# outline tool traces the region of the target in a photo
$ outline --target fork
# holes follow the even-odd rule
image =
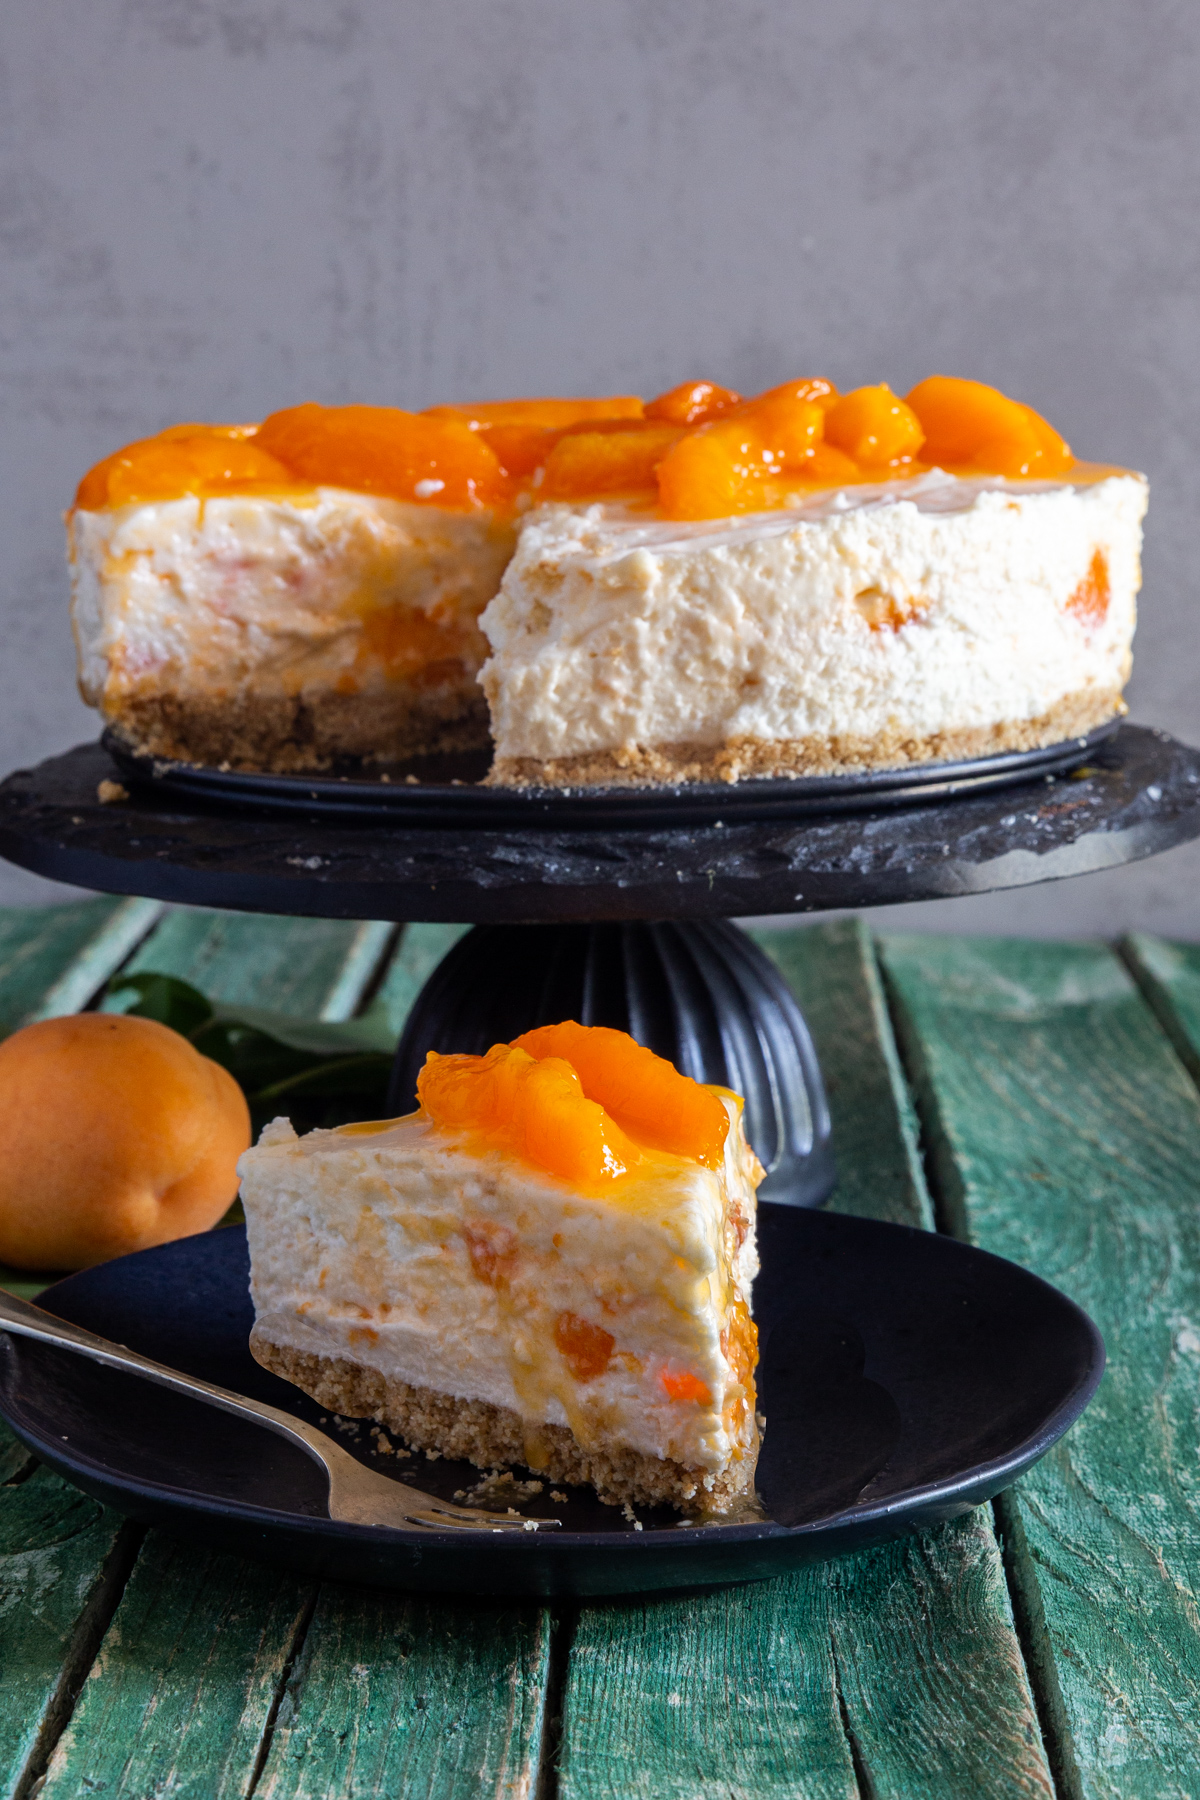
[[[258,1424],[298,1446],[323,1467],[328,1478],[327,1514],[334,1521],[387,1528],[468,1529],[476,1531],[533,1531],[562,1524],[558,1518],[530,1519],[512,1511],[501,1514],[442,1501],[365,1466],[315,1426],[269,1404],[256,1401],[160,1363],[98,1336],[0,1289],[0,1332],[26,1337],[80,1354],[108,1367],[139,1375],[161,1386]]]

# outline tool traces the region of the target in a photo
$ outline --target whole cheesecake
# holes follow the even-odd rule
[[[81,688],[133,748],[201,763],[282,771],[494,746],[491,783],[552,786],[726,780],[885,768],[1032,748],[1080,736],[1120,714],[1131,665],[1147,482],[1131,471],[1077,461],[1060,435],[1032,409],[981,383],[934,375],[900,399],[882,384],[841,395],[823,378],[798,379],[749,400],[709,382],[686,383],[648,403],[636,399],[505,401],[408,413],[393,408],[301,406],[244,427],[181,426],[119,452],[85,477],[69,522]]]

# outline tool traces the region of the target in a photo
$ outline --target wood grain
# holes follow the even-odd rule
[[[1099,1323],[1108,1343],[1109,1371],[1097,1398],[1071,1434],[1013,1490],[1012,1565],[1054,1731],[1063,1791],[1109,1800],[1171,1800],[1200,1794],[1200,1436],[1196,1399],[1200,1370],[1200,1097],[1118,956],[1101,947],[994,940],[892,939],[883,949],[947,1218],[970,1239],[1042,1273],[1077,1299]]]
[[[97,1637],[126,1569],[131,1548],[128,1529],[118,1517],[39,1467],[25,1481],[0,1488],[0,1795],[6,1799],[22,1791],[36,1774],[70,1706],[75,1684],[86,1672]]]
[[[933,1218],[920,1161],[916,1120],[899,1063],[870,935],[860,920],[853,919],[788,931],[760,929],[749,933],[777,964],[799,1002],[816,1044],[831,1111],[833,1146],[839,1176],[828,1206],[834,1211],[930,1228]]]
[[[788,1578],[711,1594],[608,1603],[583,1608],[572,1644],[559,1776],[561,1800],[725,1800],[730,1796],[772,1800],[856,1800],[858,1790],[852,1756],[842,1725],[831,1645],[832,1588],[825,1568],[813,1567]]]
[[[402,927],[399,945],[380,984],[373,1005],[383,1009],[398,1038],[414,1001],[430,975],[449,950],[471,928],[462,924],[411,923]]]
[[[394,927],[367,922],[282,917],[179,908],[169,911],[125,966],[132,972],[149,971],[174,975],[195,985],[210,999],[264,1008],[301,1017],[348,1017],[354,1013],[390,940]]]
[[[437,1800],[523,1800],[532,1795],[542,1736],[550,1637],[549,1618],[541,1608],[375,1593],[330,1585],[323,1589],[301,1654],[283,1697],[255,1800],[329,1800],[333,1797],[437,1796]]]
[[[169,1795],[175,1800],[230,1800],[249,1791],[282,1679],[306,1622],[314,1589],[297,1577],[152,1533],[141,1553],[81,1694],[76,1710],[50,1761],[41,1800],[62,1800],[102,1793],[110,1800]]]
[[[163,912],[160,903],[143,900],[94,899],[37,909],[0,908],[0,1037],[35,1019],[57,1016],[83,1009]]]
[[[1200,1084],[1200,946],[1168,942],[1146,934],[1134,933],[1122,940],[1117,948],[1138,986],[1194,1080]]]
[[[909,1536],[875,1551],[831,1565],[833,1645],[847,1722],[870,1795],[945,1800],[991,1795],[997,1800],[1053,1800],[1054,1788],[1012,1616],[1006,1583],[989,1511],[981,1510],[940,1530]]]
[[[999,1549],[986,1513],[952,1528],[880,1548],[776,1582],[681,1599],[582,1607],[566,1678],[560,1784],[564,1800],[614,1796],[761,1796],[763,1800],[861,1793],[875,1800],[1050,1795],[1052,1784],[1010,1610]],[[758,936],[793,985],[811,1027],[828,1085],[839,1176],[831,1207],[921,1226],[933,1218],[916,1144],[915,1126],[869,940],[857,921]]]

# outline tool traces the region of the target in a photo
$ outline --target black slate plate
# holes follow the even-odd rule
[[[76,885],[197,905],[333,918],[533,923],[718,918],[879,905],[1017,886],[1115,867],[1163,851],[1200,834],[1200,753],[1155,729],[1125,723],[1080,767],[1064,777],[1043,774],[1012,788],[958,794],[863,812],[745,822],[732,816],[705,826],[614,826],[606,830],[432,828],[263,814],[196,799],[185,802],[144,784],[118,804],[102,804],[97,788],[121,773],[98,742],[81,746],[0,781],[0,855],[37,873]]]
[[[132,750],[115,731],[105,730],[100,741],[129,781],[177,798],[334,821],[369,821],[432,828],[497,828],[598,829],[619,826],[688,826],[861,811],[990,790],[1073,768],[1118,728],[1118,718],[1084,736],[1042,748],[978,758],[840,775],[623,788],[525,789],[479,786],[491,760],[489,752],[319,774],[278,774],[234,771],[157,758]]]
[[[769,1423],[758,1473],[764,1522],[680,1528],[673,1513],[642,1511],[640,1531],[587,1490],[573,1489],[565,1507],[537,1498],[521,1510],[563,1519],[560,1530],[520,1534],[403,1532],[331,1523],[324,1515],[322,1476],[305,1454],[267,1432],[70,1354],[0,1334],[0,1411],[24,1442],[60,1474],[128,1514],[228,1549],[338,1579],[407,1588],[514,1594],[597,1594],[704,1586],[763,1577],[962,1513],[993,1496],[1044,1454],[1086,1406],[1104,1370],[1103,1340],[1086,1315],[1057,1290],[1013,1264],[930,1232],[766,1204],[760,1210],[763,1269],[754,1300],[762,1341],[759,1394]],[[254,1364],[245,1345],[252,1320],[245,1231],[233,1227],[118,1260],[59,1282],[41,1297],[47,1309],[167,1363],[315,1420],[323,1415],[304,1395]],[[466,1463],[376,1457],[361,1426],[341,1438],[366,1460],[444,1498],[479,1479]]]

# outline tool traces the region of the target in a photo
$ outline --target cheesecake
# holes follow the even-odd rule
[[[507,400],[427,409],[300,405],[248,426],[179,426],[119,451],[85,476],[68,521],[81,690],[128,746],[152,755],[228,767],[287,771],[492,749],[491,783],[515,787],[648,784],[843,773],[1023,751],[1081,737],[1121,715],[1131,665],[1147,482],[1132,471],[1080,461],[1040,414],[983,383],[933,375],[901,398],[882,383],[841,394],[824,378],[798,379],[748,399],[709,381],[687,382],[655,398]]]
[[[419,1111],[404,1117],[297,1136],[285,1119],[272,1123],[239,1165],[251,1256],[255,1358],[338,1415],[370,1419],[409,1446],[492,1470],[522,1466],[556,1483],[590,1484],[607,1503],[670,1506],[686,1516],[727,1515],[752,1496],[759,1431],[755,1407],[756,1336],[749,1305],[756,1271],[755,1192],[763,1172],[745,1140],[739,1097],[692,1081],[621,1032],[566,1023],[538,1029],[481,1057],[430,1055],[418,1082]]]

